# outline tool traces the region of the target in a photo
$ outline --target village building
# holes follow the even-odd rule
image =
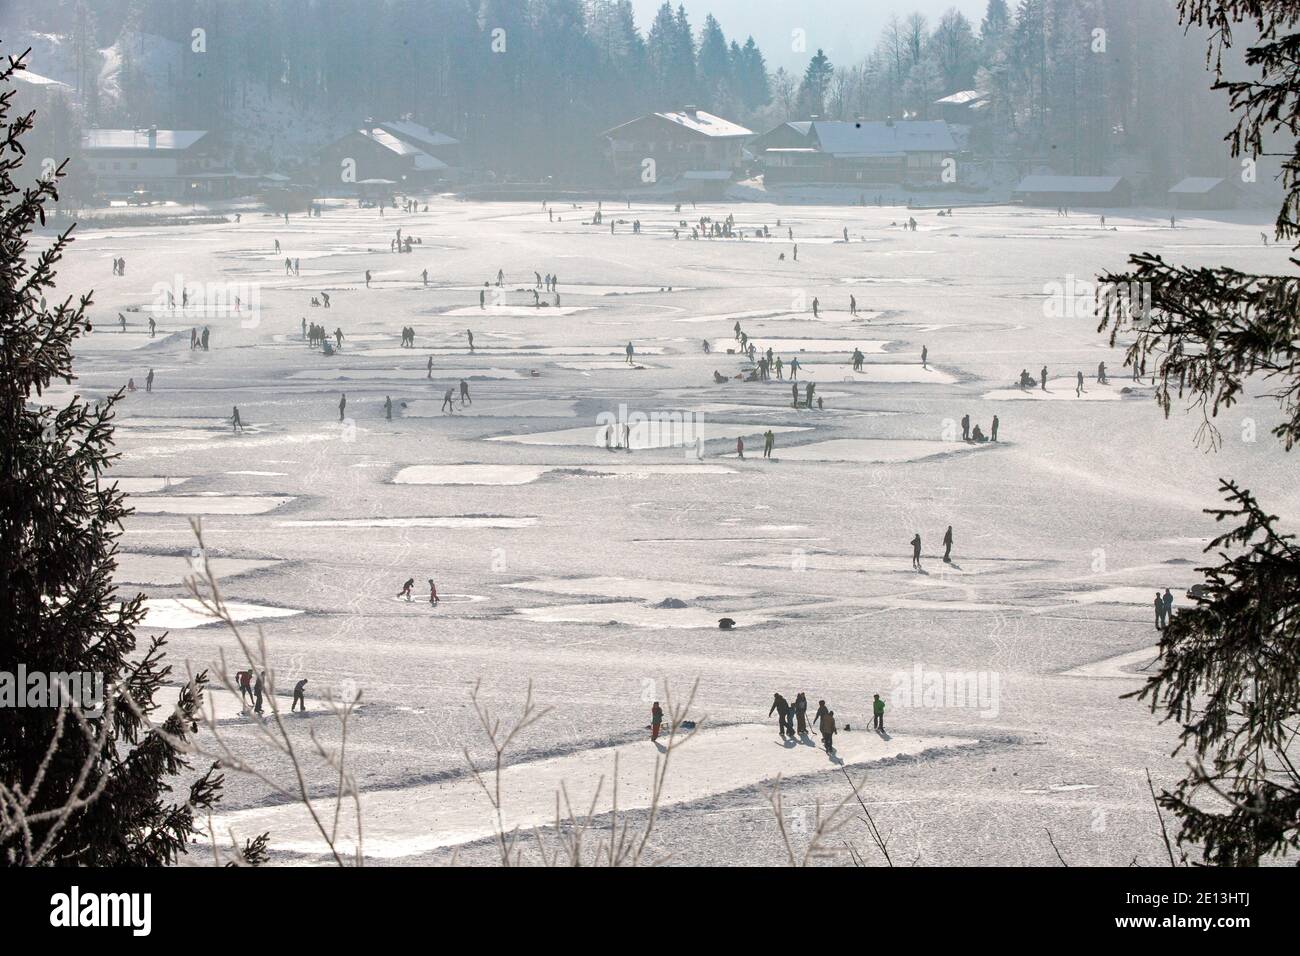
[[[1120,176],[1030,175],[1021,180],[1013,192],[1014,197],[1027,205],[1051,207],[1125,207],[1132,204],[1132,189],[1128,181]]]
[[[1225,210],[1235,208],[1238,200],[1237,189],[1234,183],[1223,177],[1187,177],[1169,189],[1168,194],[1171,207],[1180,210]]]
[[[946,121],[938,120],[830,121],[815,119],[785,123],[754,140],[749,147],[761,165],[766,186],[804,183],[870,185],[925,185],[941,183],[946,160],[953,160],[959,148]]]
[[[683,110],[651,113],[601,133],[606,145],[606,157],[618,182],[624,185],[649,186],[676,180],[688,191],[702,194],[721,193],[743,164],[745,142],[754,135],[751,130],[693,106],[687,106]]]
[[[349,133],[322,149],[317,156],[319,180],[326,188],[339,187],[350,190],[362,182],[389,181],[398,188],[424,186],[454,177],[461,163],[461,145],[458,140],[409,121],[385,122],[370,123]]]
[[[227,167],[223,151],[214,134],[204,130],[169,130],[152,127],[148,129],[89,129],[82,132],[80,154],[97,193],[109,200],[120,199],[137,202],[160,200],[182,201],[203,198],[225,198],[240,194],[249,184]]]

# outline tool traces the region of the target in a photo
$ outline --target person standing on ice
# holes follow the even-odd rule
[[[274,243],[274,250],[277,255],[281,253],[281,246],[279,240],[275,238]]]
[[[472,331],[467,329],[467,335],[469,350],[472,355],[474,352],[474,337]]]
[[[430,590],[429,601],[431,605],[436,605],[440,602],[435,583],[433,579],[426,579]]]
[[[343,422],[345,418],[345,411],[347,402],[345,393],[341,393],[340,401],[338,406],[339,410],[339,422]]]
[[[778,380],[783,380],[783,364],[782,359],[778,356],[775,360],[774,368],[775,366],[776,375]]]
[[[773,702],[769,710],[768,718],[776,711],[779,719],[779,732],[783,739],[787,736],[793,736],[793,730],[791,726],[791,710],[789,702],[778,692],[774,694]]]
[[[152,391],[152,386],[154,379],[154,370],[150,367],[145,378],[146,392],[149,393]]]
[[[1046,366],[1043,366],[1040,373],[1040,384],[1041,390],[1045,392],[1047,391],[1046,387],[1048,379],[1048,371]]]
[[[485,290],[479,290],[479,305],[481,310],[485,310]]]
[[[366,269],[365,272],[365,284],[366,288],[371,288],[371,279],[372,277],[371,270]]]
[[[819,706],[813,717],[812,724],[819,727],[821,719],[825,716],[828,711],[825,700],[819,700]]]
[[[821,733],[823,745],[827,753],[834,752],[833,739],[834,735],[837,731],[833,710],[827,710],[825,714],[821,717],[819,724],[819,729]]]
[[[336,349],[341,350],[344,338],[344,335],[341,330],[341,327],[336,327],[334,334],[336,342]]]
[[[156,333],[156,322],[152,315],[149,319],[149,334],[150,338],[155,337]]]
[[[469,387],[465,379],[461,379],[459,383],[459,388],[460,402],[462,407],[467,404],[472,404]]]
[[[1162,601],[1166,626],[1171,623],[1173,608],[1173,595],[1167,587],[1162,597]]]
[[[411,593],[414,583],[414,578],[408,578],[397,595],[398,598],[405,597],[408,602],[411,600]]]
[[[427,364],[426,371],[427,371],[426,378],[431,379],[432,377],[433,359],[432,355],[429,355],[427,360]]]
[[[792,407],[797,409],[799,406],[799,399],[798,384],[793,382],[792,383]],[[793,368],[792,373],[793,375]]]
[[[244,428],[237,406],[232,408],[232,433],[237,432],[243,432]]]
[[[1104,361],[1099,363],[1097,374],[1097,383],[1103,385],[1108,384],[1105,362]]]
[[[806,713],[808,705],[805,693],[800,691],[797,695],[793,705],[794,717],[798,733],[801,737],[807,733],[807,717]]]
[[[260,716],[263,711],[263,699],[265,680],[265,673],[261,672],[257,674],[253,689],[254,703],[254,711]]]
[[[791,382],[797,381],[797,377],[800,366],[797,356],[792,358],[791,362],[789,364],[791,375]],[[797,389],[796,391],[796,397],[797,395]],[[796,398],[796,404],[797,402],[797,396]]]
[[[815,296],[812,301],[811,306],[812,314],[816,320],[819,316],[819,299]]]
[[[813,405],[813,400],[815,388],[815,383],[809,381],[806,385],[806,404],[809,409],[811,409]]]
[[[443,411],[454,413],[455,410],[453,401],[454,391],[453,387],[448,387],[444,395],[444,400],[441,409]]]
[[[774,447],[774,432],[769,428],[764,434],[764,442],[763,457],[769,459],[771,458]]]
[[[650,730],[651,734],[650,741],[655,742],[660,734],[663,721],[663,711],[659,701],[654,701],[652,706]]]
[[[1081,370],[1077,372],[1076,397],[1081,397],[1084,390],[1084,377]]]
[[[385,396],[384,409],[386,419],[391,421],[392,417],[392,405],[391,396]]]
[[[741,334],[741,326],[739,321],[737,320],[734,325],[733,329],[736,340],[739,341]]]
[[[945,549],[943,560],[946,563],[951,563],[951,551],[953,543],[953,530],[951,525],[949,525],[943,538],[943,542]]]
[[[851,316],[857,316],[857,305],[855,296],[851,294],[850,297],[850,307],[849,311]]]
[[[921,357],[923,369],[928,368],[928,350],[927,346],[923,345],[921,352]]]
[[[1165,606],[1161,593],[1155,591],[1154,605],[1157,630],[1163,630],[1166,624],[1165,617]]]
[[[737,437],[736,442],[736,452],[739,459],[744,459],[744,444],[743,437]]]
[[[913,550],[912,567],[918,571],[922,570],[921,561],[921,554],[922,544],[920,535],[917,532],[911,542]]]
[[[884,700],[880,698],[879,694],[873,694],[873,729],[882,734],[885,734],[884,720],[885,704]]]
[[[962,440],[967,443],[970,439],[970,418],[968,414],[963,416],[960,423],[962,428]]]
[[[331,307],[329,294],[323,291],[321,291],[320,295],[322,302],[323,307],[327,309]]]
[[[633,364],[634,348],[633,343],[629,341],[625,349],[626,359],[626,363],[630,365]]]
[[[990,440],[995,443],[998,439],[999,417],[995,414],[992,420]]]
[[[241,704],[247,699],[251,701],[252,695],[252,689],[251,685],[252,671],[237,671],[236,678],[237,686],[240,688]]]
[[[301,704],[301,710],[305,713],[306,710],[304,692],[309,680],[304,678],[295,683],[291,707],[291,713],[297,711]]]
[[[427,287],[428,283],[428,270],[424,269],[421,274],[422,278],[422,285]]]

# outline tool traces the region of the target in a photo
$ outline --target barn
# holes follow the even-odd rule
[[[1014,196],[1027,205],[1053,207],[1126,207],[1132,204],[1132,187],[1125,178],[1120,176],[1088,176],[1032,175],[1023,178],[1014,191]]]
[[[1237,201],[1237,193],[1235,185],[1229,180],[1221,177],[1187,177],[1168,190],[1171,208],[1182,210],[1223,210],[1235,208]]]

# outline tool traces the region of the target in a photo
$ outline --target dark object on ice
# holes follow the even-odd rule
[[[719,620],[719,628],[723,630],[728,630],[733,629],[736,623],[734,620],[728,617],[724,617]]]
[[[1186,593],[1188,598],[1200,600],[1203,597],[1208,594],[1208,588],[1204,583],[1199,583],[1191,586]]]
[[[689,607],[683,600],[669,597],[653,606],[659,609],[679,609]]]

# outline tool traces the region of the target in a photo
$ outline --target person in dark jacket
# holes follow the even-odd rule
[[[260,715],[263,711],[263,704],[264,672],[258,672],[253,690],[254,700],[254,711]]]
[[[828,753],[833,752],[833,737],[837,730],[836,724],[834,718],[834,712],[831,710],[826,710],[819,720],[819,729],[821,733],[824,747]]]
[[[650,727],[651,733],[651,742],[656,741],[660,733],[663,720],[663,711],[658,701],[654,701],[652,708],[652,718]]]
[[[951,551],[953,543],[953,537],[952,526],[948,526],[943,538],[943,542],[945,549],[943,560],[946,563],[951,563]]]
[[[291,712],[297,711],[300,705],[303,712],[305,713],[306,708],[305,704],[304,691],[308,681],[306,678],[300,680],[295,684],[291,708]]]
[[[873,729],[883,734],[885,730],[883,721],[885,709],[885,702],[880,698],[879,694],[873,694]]]
[[[782,737],[793,736],[793,731],[791,727],[791,709],[787,700],[780,693],[775,693],[772,705],[769,711],[768,717],[775,711],[779,718],[779,731]]]
[[[800,692],[796,697],[793,707],[799,735],[802,736],[807,733],[807,721],[806,714],[808,703],[804,693]]]

